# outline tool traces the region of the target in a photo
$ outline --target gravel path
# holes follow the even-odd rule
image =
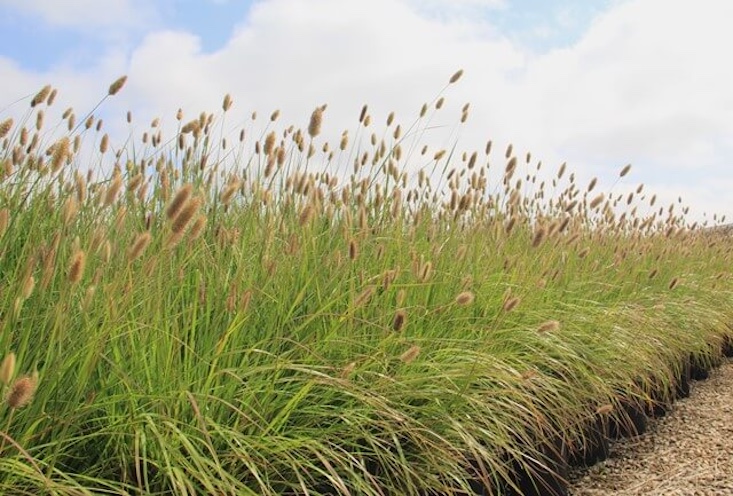
[[[570,495],[575,496],[595,496],[608,495],[631,496],[650,495],[659,496],[733,496],[733,359],[728,359],[721,367],[712,371],[709,380],[698,382],[692,381],[690,397],[676,402],[668,415],[661,419],[650,422],[648,432],[635,438],[618,441],[612,445],[610,458],[588,469],[575,473],[571,476]]]

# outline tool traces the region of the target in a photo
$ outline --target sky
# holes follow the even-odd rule
[[[455,144],[459,150],[482,150],[488,138],[502,151],[510,142],[517,153],[529,153],[552,171],[565,161],[582,184],[597,176],[599,185],[619,194],[643,184],[646,194],[656,193],[661,202],[690,206],[689,220],[733,219],[733,71],[727,47],[733,46],[733,2],[723,0],[399,0],[0,0],[0,117],[22,115],[34,93],[47,82],[59,89],[59,112],[71,105],[81,114],[93,108],[116,78],[125,73],[129,80],[121,93],[103,105],[111,136],[123,142],[130,130],[115,126],[130,109],[136,121],[148,123],[154,116],[173,123],[178,107],[189,117],[219,110],[225,93],[233,96],[232,122],[244,122],[254,110],[266,115],[279,108],[282,122],[305,126],[314,107],[327,102],[323,136],[336,143],[343,129],[354,129],[363,103],[380,123],[391,110],[404,125],[412,122],[423,103],[433,101],[442,90],[447,102],[428,137],[437,147]],[[465,126],[456,126],[462,105],[470,101],[470,116]],[[465,70],[460,82],[445,88],[448,78],[458,69]],[[632,163],[631,173],[619,181],[618,171]]]

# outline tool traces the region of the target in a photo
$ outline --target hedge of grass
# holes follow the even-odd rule
[[[219,112],[177,121],[173,136],[164,136],[157,120],[145,133],[130,118],[130,139],[117,150],[97,117],[66,111],[61,122],[42,122],[57,92],[46,86],[34,97],[23,120],[0,120],[0,349],[6,355],[0,370],[4,399],[0,412],[0,491],[4,494],[252,494],[459,494],[510,485],[548,440],[559,439],[571,450],[582,445],[584,427],[598,415],[620,422],[627,420],[621,402],[631,398],[642,404],[671,401],[689,358],[705,367],[717,363],[732,332],[731,237],[689,223],[678,205],[659,206],[640,184],[631,194],[614,191],[630,184],[626,166],[611,191],[598,192],[592,184],[578,184],[564,166],[551,173],[511,150],[438,150],[419,144],[440,104],[426,104],[415,121],[401,128],[389,116],[387,127],[377,131],[365,106],[356,125],[329,146],[319,133],[327,108],[317,107],[307,129],[279,126],[277,113],[238,136],[223,133],[232,102],[228,96]],[[121,90],[125,78],[115,82],[102,102]],[[463,126],[469,111],[466,106],[455,127]]]

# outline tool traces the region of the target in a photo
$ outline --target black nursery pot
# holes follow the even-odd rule
[[[616,439],[632,437],[642,434],[646,431],[647,425],[647,417],[644,406],[638,400],[626,397],[622,397],[619,401],[619,407],[621,411],[621,415],[609,419],[609,438]]]
[[[690,354],[689,360],[690,364],[690,375],[691,379],[696,380],[705,380],[709,378],[710,366],[710,362],[703,357],[695,354]]]
[[[677,399],[689,397],[690,393],[690,383],[691,375],[690,364],[688,360],[685,360],[681,365],[676,380],[675,391],[675,395]]]
[[[505,490],[502,482],[495,480],[491,475],[486,473],[476,461],[471,461],[470,466],[468,469],[470,475],[469,484],[474,495],[481,496],[494,496],[504,494]],[[431,493],[425,493],[425,496],[438,496],[438,495]],[[455,493],[459,495],[463,493]]]
[[[733,337],[729,336],[725,336],[721,347],[721,351],[722,355],[729,358],[733,356]]]
[[[556,436],[552,440],[541,442],[537,448],[538,453],[533,453],[529,450],[523,455],[521,460],[514,459],[511,463],[514,487],[508,484],[501,494],[508,496],[567,496],[569,492],[567,478],[569,469],[565,445],[560,437]]]
[[[570,466],[583,467],[589,467],[608,458],[610,453],[609,432],[609,420],[604,416],[599,414],[595,414],[592,420],[590,420],[584,429],[582,439],[577,439],[568,454],[568,462]]]
[[[653,418],[661,418],[665,416],[671,408],[671,399],[665,393],[667,392],[662,385],[657,385],[649,392],[649,401],[646,406],[646,416]]]

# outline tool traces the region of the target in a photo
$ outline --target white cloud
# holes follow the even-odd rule
[[[264,115],[279,107],[285,124],[305,125],[314,106],[328,102],[324,134],[334,142],[344,128],[354,129],[361,104],[368,103],[379,127],[389,111],[395,110],[398,122],[410,124],[422,103],[433,98],[456,69],[465,68],[465,77],[448,89],[446,111],[433,122],[440,127],[428,137],[439,144],[451,144],[461,105],[472,102],[470,120],[460,132],[459,148],[482,148],[486,139],[493,139],[500,150],[511,141],[521,153],[529,149],[552,170],[565,159],[583,182],[596,175],[609,185],[615,181],[618,170],[628,162],[635,164],[628,185],[644,182],[649,193],[659,188],[660,197],[669,203],[681,195],[697,217],[702,211],[726,213],[733,218],[725,193],[733,181],[728,162],[733,158],[733,73],[725,47],[733,45],[733,33],[726,24],[733,16],[733,3],[705,0],[694,3],[660,0],[632,0],[616,4],[594,22],[576,45],[543,54],[534,54],[492,30],[486,19],[453,16],[447,19],[426,14],[425,8],[441,4],[436,0],[374,0],[369,2],[336,0],[270,0],[257,2],[223,48],[207,54],[196,36],[182,31],[153,31],[127,54],[114,53],[85,73],[73,73],[60,68],[44,74],[29,74],[0,59],[2,95],[21,95],[49,80],[74,96],[76,106],[84,101],[90,108],[119,73],[129,73],[128,87],[109,106],[120,114],[129,106],[144,120],[157,116],[170,121],[180,105],[190,118],[202,110],[216,111],[225,92],[234,96],[233,120],[244,121],[253,109]],[[496,1],[463,0],[461,7],[511,8]],[[124,19],[133,4],[115,0]]]

